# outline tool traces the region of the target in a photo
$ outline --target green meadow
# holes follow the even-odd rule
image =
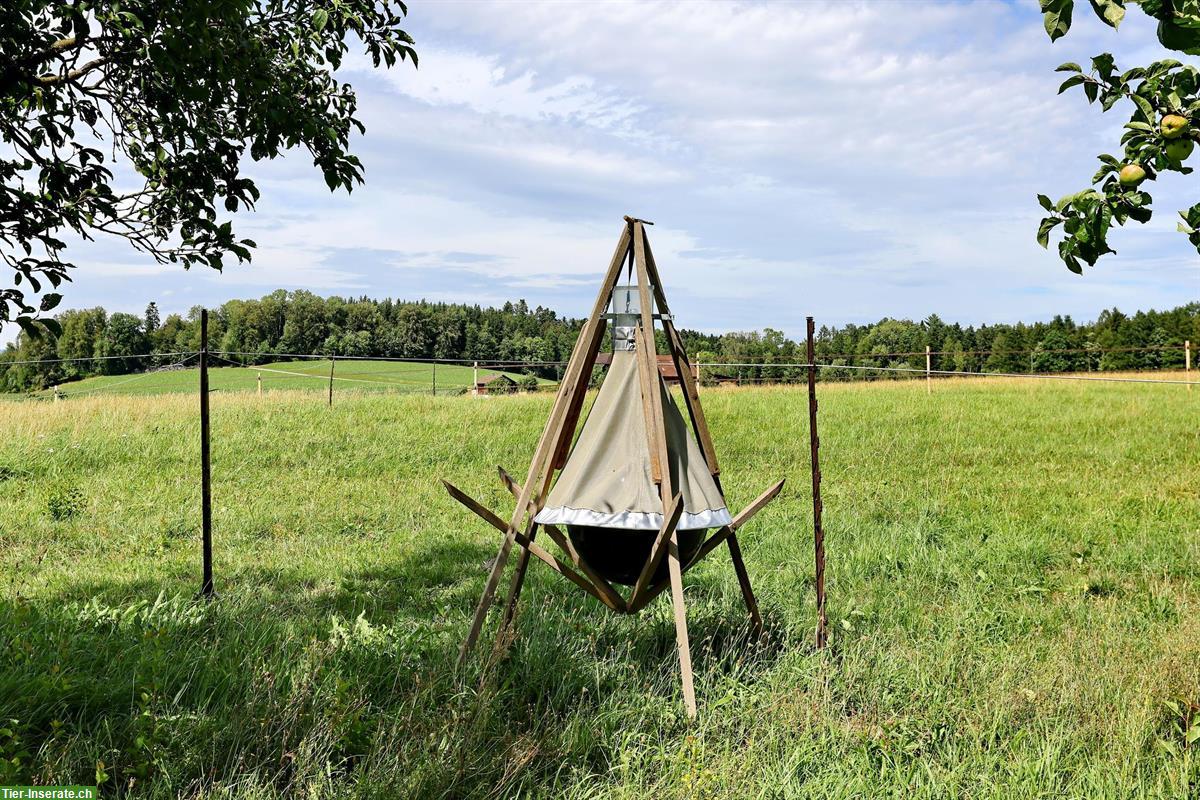
[[[549,393],[490,398],[346,391],[330,408],[312,391],[218,392],[211,401],[216,600],[194,600],[199,584],[199,443],[194,396],[93,396],[0,405],[0,784],[100,784],[103,797],[658,798],[1185,798],[1200,795],[1200,397],[1181,386],[988,379],[937,382],[819,385],[831,642],[823,652],[813,649],[814,591],[806,392],[801,388],[713,389],[702,392],[733,512],[781,476],[786,488],[738,537],[766,620],[762,636],[751,637],[729,555],[720,549],[684,577],[700,714],[693,723],[682,712],[670,603],[665,595],[636,617],[614,615],[536,561],[530,567],[511,649],[502,659],[491,652],[494,616],[475,658],[461,671],[454,663],[500,537],[446,496],[437,479],[445,477],[507,517],[513,501],[496,477],[496,464],[522,477],[551,403]],[[227,374],[250,390],[252,369]]]
[[[523,377],[520,373],[481,368],[476,373],[471,365],[343,359],[333,364],[335,397],[345,392],[382,391],[397,393],[434,393],[459,393],[473,386],[476,374],[480,380],[499,374],[518,380]],[[253,367],[229,366],[229,362],[215,356],[210,356],[209,389],[220,392],[257,391],[260,386],[263,392],[297,390],[328,391],[331,364],[328,360],[300,360],[273,362]],[[91,377],[61,384],[60,395],[68,399],[106,395],[151,395],[175,393],[197,393],[199,384],[197,358],[193,355],[181,369],[154,369],[134,374]],[[33,394],[43,398],[53,397],[53,388]],[[543,379],[540,384],[552,383]]]

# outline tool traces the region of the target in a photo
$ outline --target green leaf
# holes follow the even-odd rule
[[[1038,194],[1037,199],[1042,208],[1048,211],[1054,211],[1054,206],[1051,200],[1045,194]]]
[[[1085,77],[1081,75],[1075,75],[1065,80],[1060,86],[1057,93],[1061,94],[1071,87],[1085,83]]]
[[[1091,0],[1093,8],[1097,15],[1107,24],[1116,29],[1124,18],[1125,10],[1119,0]]]
[[[1065,35],[1069,30],[1072,22],[1073,0],[1042,0],[1041,7],[1044,14],[1044,27],[1051,40],[1055,41]]]
[[[1044,248],[1048,249],[1049,239],[1050,232],[1063,221],[1058,217],[1048,217],[1041,220],[1036,237],[1036,241]]]
[[[1056,72],[1082,72],[1082,68],[1079,64],[1072,62],[1065,62],[1054,70]]]
[[[312,18],[314,29],[319,32],[324,29],[328,21],[328,12],[324,9],[317,9],[313,14]]]
[[[33,339],[42,339],[43,330],[31,319],[27,317],[21,316],[16,318],[16,322],[29,337]]]
[[[1154,109],[1149,100],[1138,94],[1133,94],[1132,99],[1148,123],[1155,119],[1155,114]]]
[[[41,319],[40,323],[56,337],[62,337],[62,327],[58,320],[51,318]]]

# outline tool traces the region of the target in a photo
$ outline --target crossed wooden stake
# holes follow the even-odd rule
[[[684,400],[706,464],[720,490],[719,467],[698,394],[697,380],[671,317],[644,228],[648,222],[626,216],[626,223],[591,313],[581,331],[523,485],[518,484],[500,467],[500,479],[518,500],[508,523],[449,482],[443,482],[450,495],[504,535],[459,657],[460,666],[476,644],[514,543],[520,547],[497,637],[497,647],[504,646],[531,555],[537,558],[613,611],[635,614],[668,588],[671,592],[684,698],[689,717],[696,717],[696,705],[681,575],[723,543],[727,545],[754,630],[761,629],[761,618],[735,533],[780,492],[785,481],[779,480],[724,526],[708,537],[688,562],[681,561],[676,527],[683,510],[682,498],[672,485],[658,372],[654,322],[656,305],[668,348],[682,383]],[[581,557],[565,534],[553,525],[540,525],[533,520],[541,509],[556,471],[565,465],[580,416],[589,381],[607,324],[604,314],[627,257],[636,267],[641,313],[635,332],[639,377],[652,474],[661,496],[663,521],[646,562],[628,598],[623,597]],[[539,528],[565,553],[566,562],[534,541]],[[656,584],[649,583],[665,556],[670,577]]]

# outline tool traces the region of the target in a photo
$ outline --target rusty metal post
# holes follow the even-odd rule
[[[208,360],[208,309],[202,309],[200,320],[201,348],[199,354],[199,391],[201,438],[202,498],[202,580],[201,595],[210,600],[214,595],[212,562],[211,498],[210,440]]]
[[[812,317],[807,317],[807,348],[810,444],[814,530],[815,570],[817,609],[816,645],[819,650],[827,645],[827,623],[825,589],[825,553],[822,514],[823,507],[820,492],[821,476],[819,464],[819,439],[817,427],[816,367],[815,360],[814,321]]]
[[[330,370],[328,390],[328,407],[332,407],[334,381],[335,355],[330,357]]]

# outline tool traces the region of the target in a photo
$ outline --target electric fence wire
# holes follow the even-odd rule
[[[78,391],[65,391],[58,388],[55,393],[63,397],[81,397],[107,391],[155,375],[181,368],[189,361],[200,354],[192,353],[176,363],[161,366],[100,387]]]

